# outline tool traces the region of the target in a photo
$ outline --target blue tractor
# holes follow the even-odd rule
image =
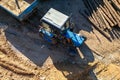
[[[71,26],[70,17],[52,8],[50,9],[49,10],[45,15],[44,15],[40,21],[41,23],[39,31],[40,35],[41,36],[48,42],[54,44],[58,44],[58,43],[70,46],[77,47],[81,46],[82,42],[83,44],[85,40],[85,37],[76,33],[73,32],[73,27]]]

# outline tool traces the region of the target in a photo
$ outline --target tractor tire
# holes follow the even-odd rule
[[[88,37],[82,36],[85,40],[86,42],[87,38]]]
[[[39,37],[42,38],[45,36],[40,32],[39,33]]]

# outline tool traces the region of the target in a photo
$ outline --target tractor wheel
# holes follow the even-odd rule
[[[88,39],[84,36],[81,36],[85,39],[83,40],[86,41]]]
[[[70,27],[70,31],[73,31],[75,27],[75,24],[73,23],[71,23]]]
[[[40,32],[39,33],[39,37],[42,38],[45,36]]]
[[[52,44],[57,44],[57,40],[54,38],[52,38]]]

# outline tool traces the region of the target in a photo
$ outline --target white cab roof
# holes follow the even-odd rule
[[[67,20],[68,20],[69,16],[66,15],[52,8],[50,9],[49,10],[44,16],[42,19],[43,20],[59,28],[59,29],[64,25]]]

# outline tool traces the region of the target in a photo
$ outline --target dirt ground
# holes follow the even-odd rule
[[[60,46],[57,45],[53,46],[45,42],[43,39],[39,38],[37,30],[34,26],[28,23],[21,23],[19,22],[10,15],[1,9],[0,10],[0,41],[0,80],[120,80],[120,39],[115,39],[110,42],[109,40],[108,40],[96,30],[92,28],[92,25],[91,25],[85,20],[83,16],[79,14],[79,11],[81,11],[85,10],[85,7],[82,1],[83,0],[57,0],[49,1],[50,0],[43,2],[39,5],[39,10],[42,14],[47,12],[49,8],[53,7],[54,8],[68,15],[72,14],[72,19],[75,24],[75,32],[79,32],[87,37],[87,39],[85,43],[80,47],[81,52],[84,56],[83,60],[78,53],[76,57],[70,57],[68,54],[67,49],[60,45]],[[7,28],[3,31],[2,28]]]

